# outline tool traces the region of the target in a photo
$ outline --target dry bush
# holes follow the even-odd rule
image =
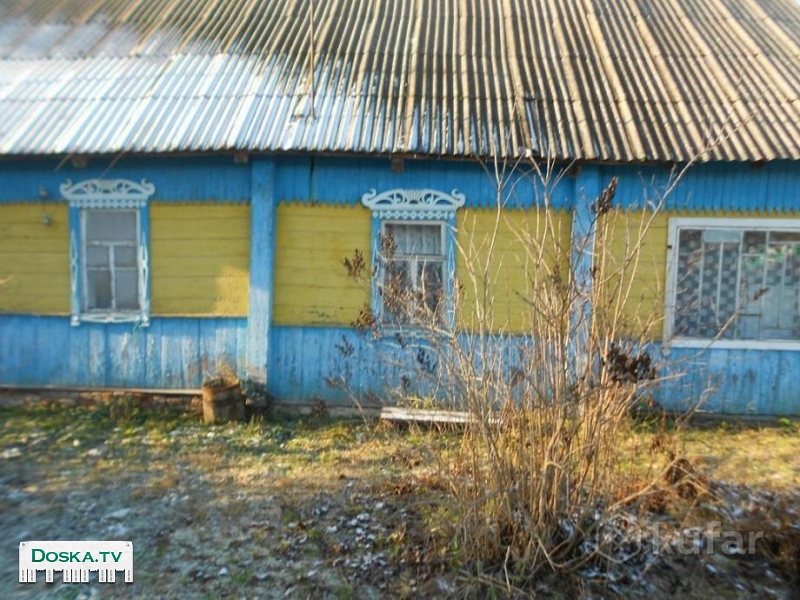
[[[477,326],[465,345],[461,331],[448,338],[437,331],[436,339],[449,342],[438,350],[468,411],[478,418],[467,429],[460,452],[452,459],[462,467],[448,470],[462,475],[451,478],[457,522],[456,543],[466,561],[502,572],[509,586],[531,581],[541,570],[574,571],[597,557],[579,549],[612,514],[611,506],[622,484],[629,485],[625,466],[620,461],[619,444],[636,403],[647,396],[648,389],[658,381],[658,367],[648,352],[648,333],[659,326],[653,314],[645,322],[631,323],[631,314],[640,319],[638,310],[632,310],[634,276],[643,257],[642,246],[658,204],[635,214],[612,210],[616,179],[593,201],[592,226],[596,234],[572,238],[572,247],[563,244],[558,215],[552,210],[534,212],[536,221],[514,231],[526,265],[527,287],[515,291],[526,303],[526,334],[517,338],[499,337],[494,332],[511,329],[495,308],[496,236],[505,214],[499,209],[493,235],[463,248],[468,271]],[[546,208],[561,176],[551,169],[546,172],[534,166],[530,174]],[[506,201],[506,181],[498,179],[498,207]],[[627,237],[624,245],[611,249],[611,241],[622,229]],[[586,265],[573,258],[588,252],[592,271],[585,271]]]
[[[383,310],[405,311],[403,319],[395,319],[390,334],[401,342],[386,359],[396,361],[403,352],[416,358],[401,364],[414,366],[397,396],[436,399],[438,406],[467,411],[470,416],[459,447],[432,453],[449,494],[440,516],[451,525],[444,543],[460,564],[479,565],[478,571],[502,577],[509,591],[532,581],[541,571],[574,572],[599,556],[581,549],[583,541],[595,535],[622,505],[628,505],[646,483],[631,485],[629,467],[621,459],[619,445],[636,404],[647,399],[650,388],[660,382],[660,366],[648,350],[652,332],[661,329],[659,313],[640,309],[635,276],[648,266],[643,243],[664,198],[653,198],[644,210],[626,211],[614,208],[615,179],[595,198],[582,198],[592,206],[586,236],[563,231],[567,221],[551,201],[566,172],[547,165],[520,163],[487,171],[496,183],[496,204],[492,226],[478,235],[467,221],[458,239],[459,267],[454,306],[443,296],[431,303],[429,289],[413,293],[391,282],[381,288]],[[515,193],[530,194],[532,188],[538,207],[511,221],[504,209]],[[524,269],[525,279],[510,284],[503,276],[505,263]],[[379,315],[369,315],[367,332],[388,337]],[[391,239],[380,241],[385,255],[393,246]]]

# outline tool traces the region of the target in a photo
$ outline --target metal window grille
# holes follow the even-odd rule
[[[753,340],[799,340],[800,334],[800,232],[761,229],[711,228],[706,229],[689,227],[679,229],[673,332],[676,337],[704,339]]]

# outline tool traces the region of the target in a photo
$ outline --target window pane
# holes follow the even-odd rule
[[[698,230],[681,230],[679,236],[678,269],[678,275],[676,287],[676,309],[675,334],[692,337],[698,335],[698,315],[700,307],[700,297],[701,267],[703,259],[702,244],[702,232]]]
[[[741,237],[741,233],[739,230],[725,229],[710,229],[703,232],[703,241],[707,244],[730,243],[738,243]]]
[[[135,310],[139,309],[138,292],[138,279],[136,270],[116,270],[115,275],[115,290],[116,308],[122,310]]]
[[[443,296],[443,263],[440,261],[420,261],[417,266],[418,270],[417,278],[418,284],[418,291],[424,301],[424,304],[428,311],[436,312]]]
[[[408,321],[410,307],[413,294],[409,262],[404,260],[393,260],[388,262],[385,267],[383,287],[381,291],[384,310],[385,320],[394,323],[403,323]]]
[[[687,243],[679,248],[679,265],[675,329],[676,334],[707,338],[721,337],[731,339],[736,336],[735,318],[739,305],[738,271],[740,254],[739,239],[728,230],[703,231],[703,245],[697,249],[694,236],[680,236]]]
[[[760,231],[748,231],[744,233],[744,237],[745,253],[762,253],[765,251],[766,243],[766,232]]]
[[[111,297],[111,278],[109,270],[87,270],[87,292],[86,305],[87,309],[108,309],[112,308]]]
[[[722,337],[726,339],[735,339],[735,318],[739,309],[738,300],[738,281],[739,245],[738,240],[734,243],[722,243],[722,263],[720,273],[718,300],[717,320],[722,331]]]
[[[706,243],[703,248],[704,252],[703,258],[700,289],[699,332],[700,336],[706,338],[714,338],[721,327],[716,318],[717,306],[717,293],[719,286],[719,272],[721,243]]]
[[[442,255],[441,226],[437,224],[414,224],[386,223],[383,234],[392,238],[397,253],[405,255]]]
[[[137,267],[136,252],[136,248],[132,246],[114,246],[114,264],[118,267]]]
[[[442,238],[442,225],[408,222],[401,223],[385,223],[383,233],[384,280],[382,290],[385,322],[397,324],[423,319],[431,311],[436,312],[443,296],[444,279],[443,274],[444,262]]]
[[[86,210],[86,237],[89,242],[97,241],[136,242],[137,238],[136,223],[136,212],[127,210]]]
[[[760,314],[761,310],[761,304],[760,299],[764,292],[764,275],[765,261],[763,256],[757,255],[747,255],[742,257],[741,264],[740,298],[739,301],[742,314]]]
[[[687,229],[679,231],[679,238],[673,331],[679,336],[749,340],[800,340],[800,232],[718,229],[701,230]]]
[[[761,326],[760,325],[760,316],[754,316],[742,315],[737,320],[737,339],[759,339]]]
[[[87,249],[87,267],[97,267],[108,268],[109,264],[109,250],[107,246],[89,246]]]
[[[770,243],[779,243],[786,242],[795,243],[800,242],[800,232],[795,232],[780,231],[776,232],[770,232],[769,237]]]

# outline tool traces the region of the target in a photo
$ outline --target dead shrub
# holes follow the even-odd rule
[[[459,445],[434,451],[443,485],[446,522],[435,525],[441,534],[437,551],[443,546],[457,563],[477,568],[479,577],[504,580],[508,594],[518,586],[527,587],[545,572],[574,573],[599,556],[600,551],[587,553],[580,548],[615,511],[658,485],[643,482],[622,492],[620,486],[632,486],[618,449],[636,408],[651,398],[650,389],[660,382],[660,366],[650,347],[651,332],[660,328],[660,316],[640,310],[634,284],[641,263],[646,262],[643,243],[664,198],[632,213],[614,207],[615,179],[595,198],[581,199],[596,210],[572,229],[551,204],[564,173],[550,164],[520,163],[495,166],[496,202],[493,223],[477,227],[467,219],[463,224],[466,235],[456,238],[460,269],[452,306],[441,296],[424,289],[412,291],[395,284],[381,287],[380,304],[390,312],[393,335],[399,341],[388,359],[414,371],[404,376],[397,397],[436,398],[440,408],[452,408],[469,413]],[[518,190],[529,184],[540,206],[511,221],[503,209]],[[683,475],[674,482],[686,495],[699,493],[701,481],[681,463]],[[379,315],[360,314],[361,328],[379,334],[383,325]],[[506,262],[522,266],[525,276],[510,286],[503,276]],[[648,455],[655,461],[670,441],[664,437]],[[509,313],[511,304],[522,314]]]

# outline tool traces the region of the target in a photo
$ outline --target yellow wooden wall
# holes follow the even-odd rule
[[[371,215],[369,210],[360,206],[342,206],[281,203],[277,209],[276,254],[274,289],[274,322],[279,325],[348,325],[357,318],[360,308],[369,302],[369,279],[371,267]],[[356,249],[362,252],[367,265],[364,284],[360,285],[350,278],[341,263],[345,257],[351,257]]]
[[[154,316],[248,316],[248,301],[250,241],[250,206],[245,204],[211,204],[205,203],[183,204],[153,203],[150,207],[150,223],[151,309]]]
[[[369,299],[369,270],[371,266],[371,214],[363,207],[282,203],[277,209],[276,262],[274,288],[274,322],[280,325],[349,325]],[[150,208],[151,241],[150,248],[152,311],[154,316],[246,316],[248,311],[250,211],[249,205],[153,203]],[[775,218],[760,214],[683,212],[651,214],[638,211],[614,211],[599,221],[595,258],[603,294],[596,309],[611,314],[622,305],[622,332],[635,335],[643,331],[653,340],[662,335],[669,217]],[[0,205],[0,312],[63,315],[70,314],[70,289],[68,206],[60,204],[21,203]],[[528,331],[531,285],[538,263],[549,269],[569,256],[571,217],[567,211],[503,211],[498,222],[498,235],[489,277],[493,330],[514,333]],[[476,300],[497,214],[493,209],[462,209],[457,212],[457,244],[456,275],[462,287],[458,318],[460,326],[475,330]],[[362,250],[367,266],[363,286],[349,278],[340,261],[353,255],[354,249]],[[543,248],[543,261],[535,257],[535,248]],[[798,212],[784,217],[800,218]]]
[[[570,252],[571,218],[569,212],[544,209],[505,211],[498,216],[496,209],[462,209],[457,214],[457,237],[456,276],[461,290],[458,314],[459,325],[468,330],[477,330],[479,316],[485,309],[490,331],[507,333],[530,332],[530,302],[534,300],[533,282],[549,278],[557,264],[562,275],[567,276]],[[489,264],[486,296],[489,300],[484,310],[482,299],[484,294],[483,275],[487,259]],[[493,251],[492,240],[496,224],[498,229]]]
[[[67,315],[70,311],[69,224],[68,207],[62,204],[0,204],[0,312],[57,315]],[[49,219],[49,224],[44,224],[43,220]]]
[[[616,327],[620,334],[638,336],[643,335],[649,339],[656,339],[661,333],[663,326],[668,227],[669,215],[663,212],[654,214],[649,211],[631,211],[615,210],[598,219],[595,252],[595,265],[599,276],[595,278],[596,301],[595,311],[607,327]]]

